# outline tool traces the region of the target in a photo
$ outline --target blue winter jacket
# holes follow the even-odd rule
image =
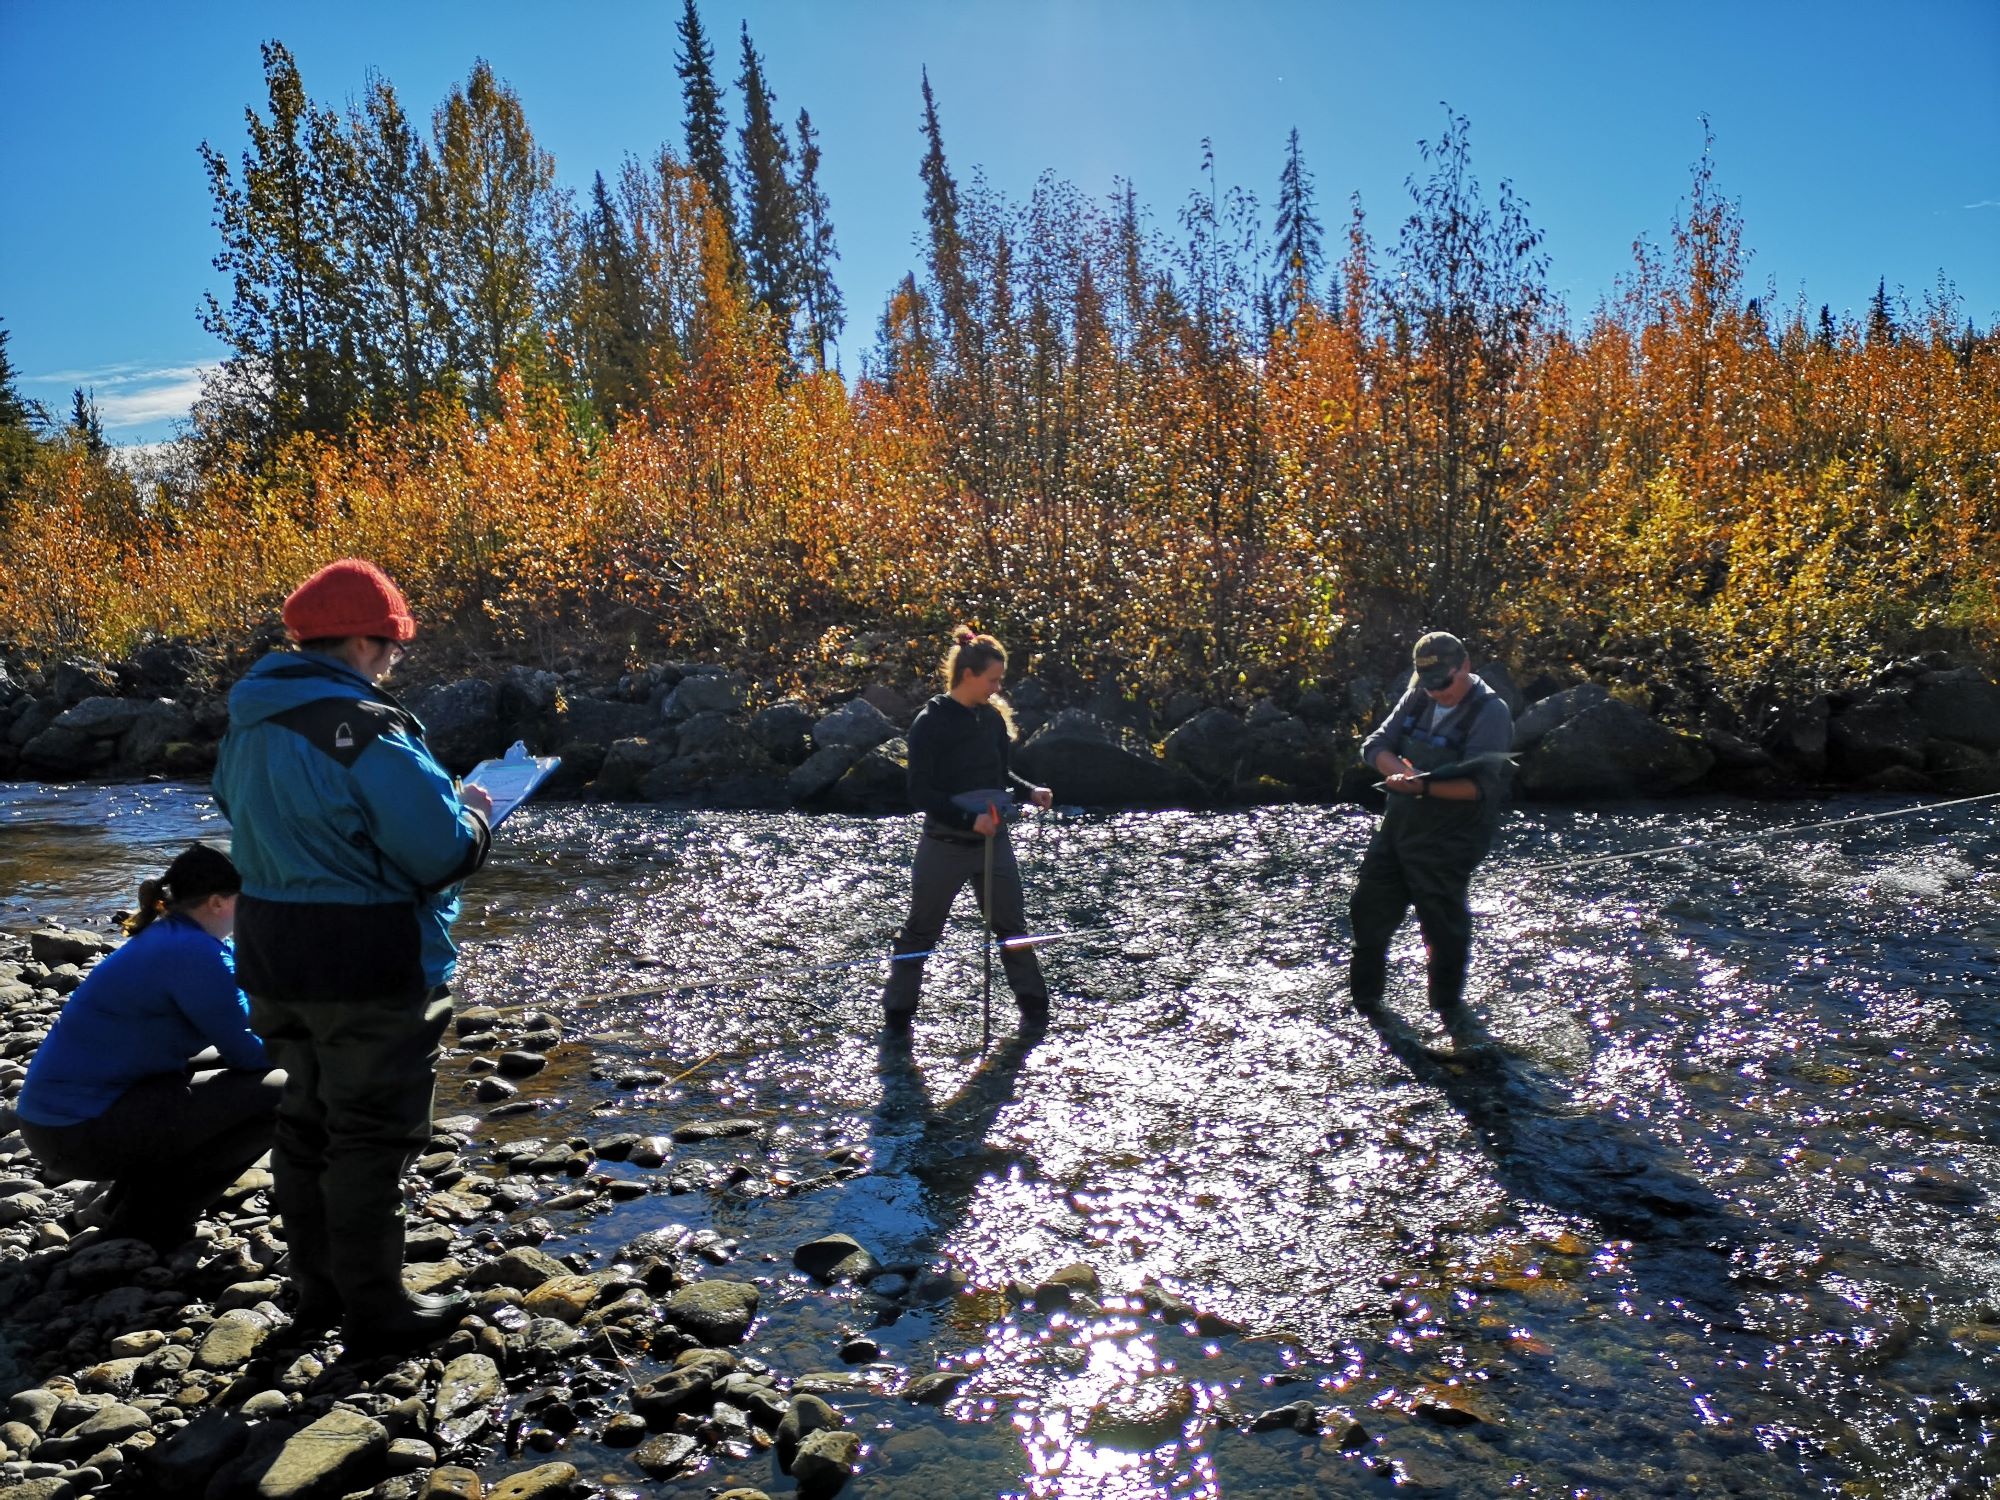
[[[233,826],[233,858],[244,880],[236,927],[237,964],[243,986],[251,995],[294,1001],[420,992],[449,982],[457,955],[448,930],[459,912],[458,884],[485,860],[489,834],[484,817],[461,806],[454,781],[425,746],[420,722],[385,692],[337,660],[309,652],[282,651],[261,658],[229,694],[230,719],[213,782],[214,796]]]
[[[216,1046],[225,1065],[243,1070],[269,1067],[262,1042],[248,1028],[246,1003],[238,987],[228,945],[183,915],[160,918],[98,963],[64,1005],[31,1062],[16,1105],[21,1120],[47,1127],[66,1126],[97,1118],[140,1079],[180,1071],[203,1047]]]

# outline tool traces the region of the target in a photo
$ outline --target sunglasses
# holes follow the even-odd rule
[[[391,666],[398,664],[409,655],[409,647],[403,643],[381,637],[371,638],[379,644],[389,646],[391,653]]]

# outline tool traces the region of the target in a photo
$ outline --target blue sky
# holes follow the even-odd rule
[[[917,261],[920,67],[930,68],[954,170],[1022,195],[1045,168],[1098,196],[1126,176],[1163,227],[1195,183],[1203,136],[1213,138],[1220,175],[1271,203],[1288,130],[1298,127],[1332,242],[1357,190],[1380,240],[1393,240],[1421,139],[1438,134],[1445,101],[1471,119],[1475,168],[1488,189],[1508,177],[1545,233],[1552,282],[1581,315],[1628,265],[1636,236],[1664,242],[1710,117],[1721,189],[1743,205],[1752,288],[1858,311],[1883,277],[1915,299],[1946,275],[1982,326],[2000,321],[2000,10],[1994,0],[1683,3],[1186,3],[1182,0],[877,0],[701,0],[722,77],[736,77],[738,23],[747,20],[786,119],[808,107],[821,137],[849,313],[844,362],[853,371],[892,284]],[[314,98],[344,104],[379,70],[424,117],[481,55],[521,94],[531,126],[570,187],[682,137],[674,28],[681,0],[637,4],[399,3],[180,5],[0,0],[0,140],[6,141],[6,214],[0,222],[0,311],[25,393],[61,407],[75,384],[93,386],[114,441],[163,438],[220,350],[196,320],[215,245],[197,143],[241,151],[244,107],[263,102],[258,42],[275,37],[292,49]]]

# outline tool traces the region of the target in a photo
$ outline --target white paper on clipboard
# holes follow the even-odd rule
[[[530,756],[523,741],[516,741],[502,757],[482,761],[463,778],[464,784],[478,786],[487,792],[494,803],[488,825],[496,828],[562,763],[559,756]]]

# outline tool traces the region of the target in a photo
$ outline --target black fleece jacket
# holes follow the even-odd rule
[[[987,703],[970,709],[945,693],[932,698],[917,715],[907,736],[909,796],[914,807],[925,815],[927,823],[947,830],[970,833],[978,816],[953,804],[953,796],[974,790],[1011,787],[1024,794],[1033,793],[1035,785],[1010,771],[1010,742],[1005,722],[999,711]]]

